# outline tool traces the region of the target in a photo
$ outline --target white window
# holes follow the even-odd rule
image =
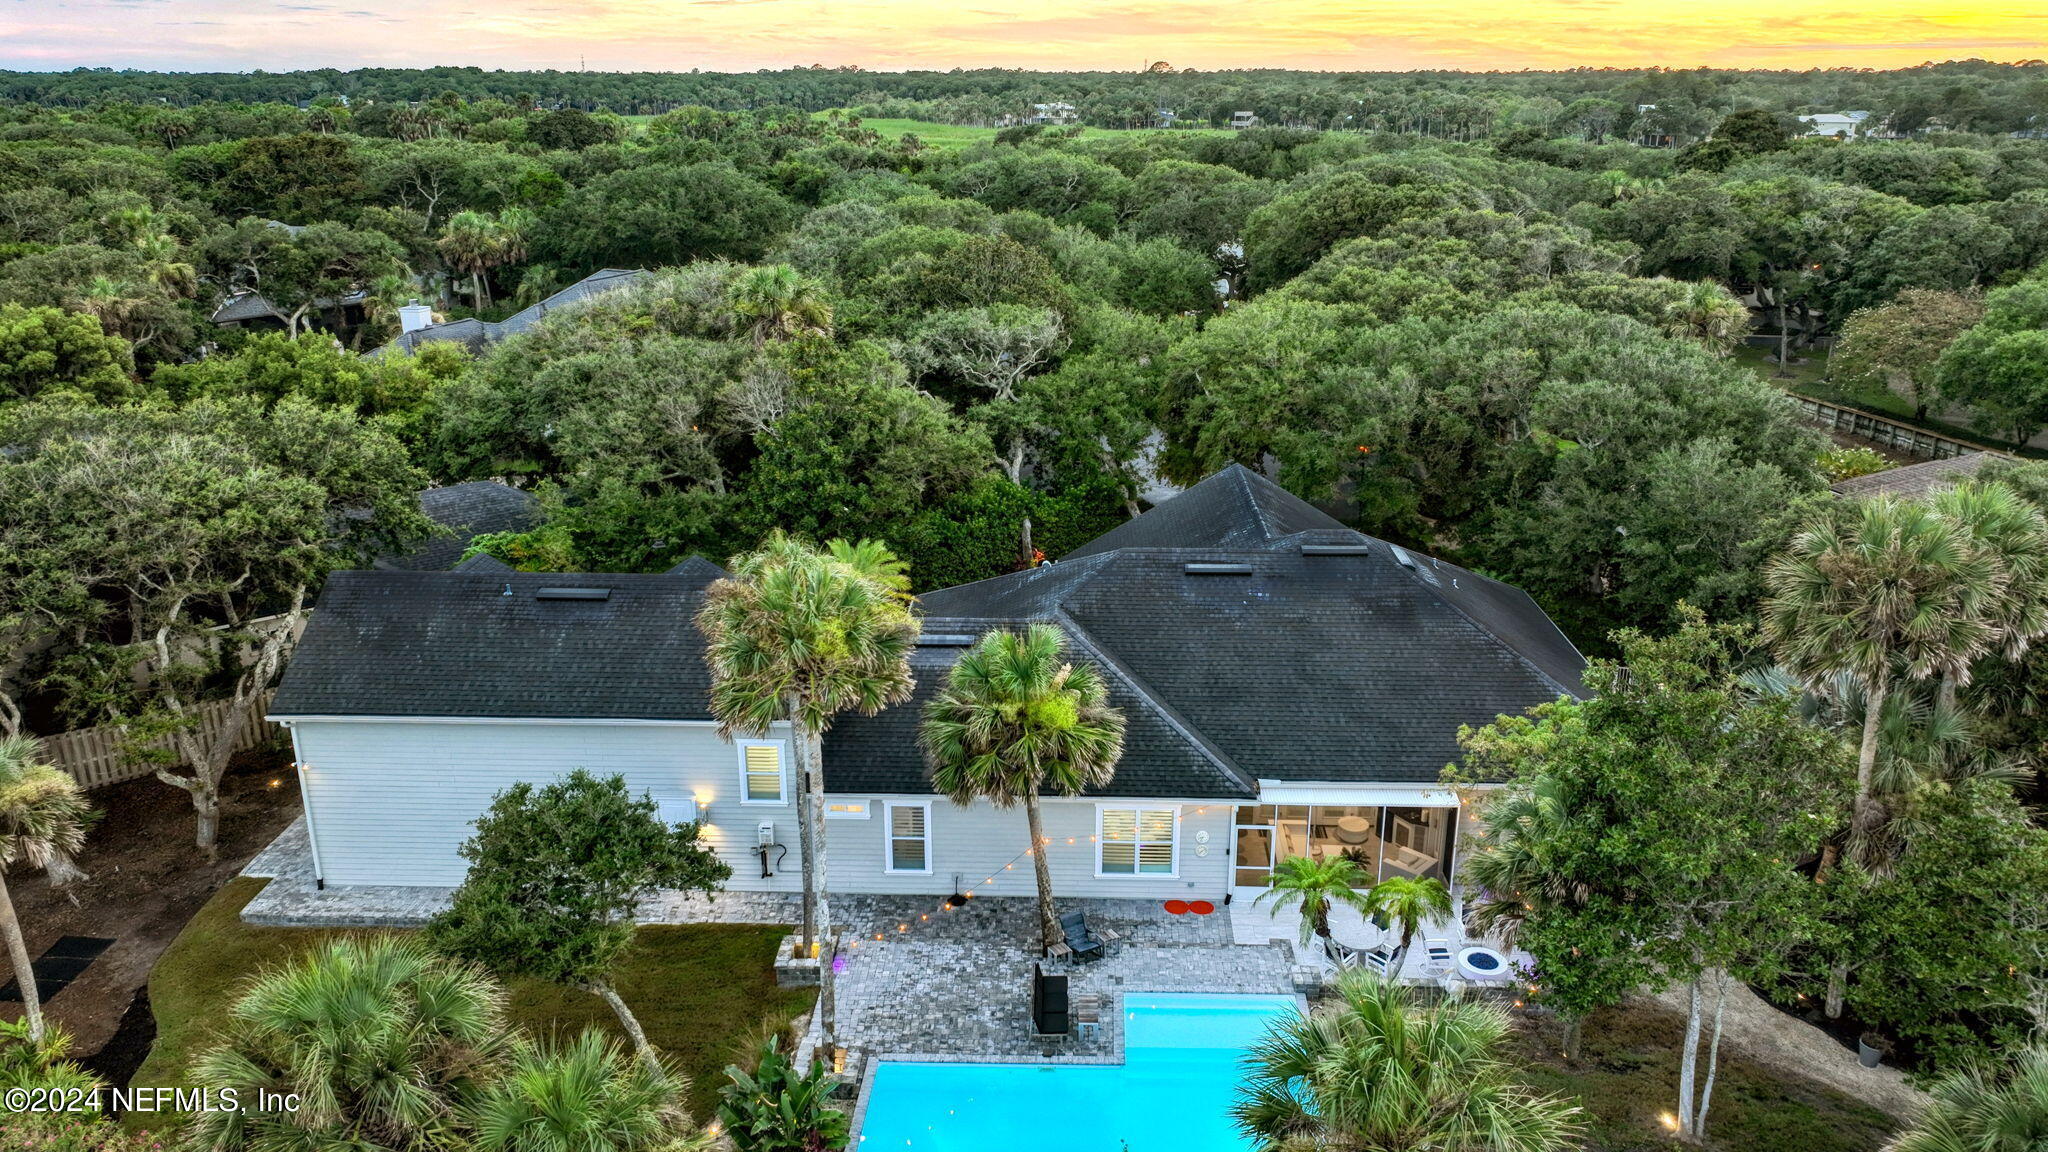
[[[895,803],[885,803],[885,873],[929,874],[932,870],[930,846],[930,802]]]
[[[870,804],[864,800],[829,800],[825,806],[825,818],[830,819],[869,819],[871,815]]]
[[[744,742],[739,746],[741,783],[740,798],[742,804],[785,804],[788,792],[782,742]]]
[[[1177,839],[1179,812],[1177,807],[1098,807],[1098,876],[1177,876]]]

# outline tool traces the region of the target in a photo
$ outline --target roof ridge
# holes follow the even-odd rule
[[[1178,734],[1255,797],[1259,787],[1256,778],[1237,765],[1233,759],[1162,698],[1147,684],[1112,654],[1066,611],[1063,605],[1054,610],[1053,620],[1095,659],[1121,679]]]
[[[1249,507],[1262,537],[1269,542],[1275,538],[1275,530],[1269,519],[1265,508],[1258,498],[1248,477],[1252,475],[1251,470],[1241,464],[1233,464],[1234,477],[1238,482],[1240,493]]]
[[[1446,595],[1441,585],[1410,576],[1415,583],[1429,592],[1435,599],[1453,612],[1473,630],[1495,645],[1506,651],[1540,678],[1568,696],[1578,697],[1579,693],[1549,673],[1529,656]],[[1585,663],[1584,655],[1526,590],[1476,573],[1451,563],[1452,569],[1467,576],[1489,581],[1529,600],[1559,637]],[[1444,563],[1439,557],[1426,553],[1410,553],[1430,560],[1433,566],[1441,567]],[[1387,541],[1377,541],[1391,549],[1399,546]]]

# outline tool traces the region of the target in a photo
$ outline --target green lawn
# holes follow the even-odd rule
[[[1675,1144],[1661,1117],[1675,1112],[1677,1076],[1684,1021],[1674,1015],[1649,1008],[1633,1007],[1598,1011],[1585,1024],[1580,1059],[1567,1065],[1553,1048],[1556,1037],[1522,1032],[1523,1079],[1534,1087],[1574,1099],[1589,1113],[1588,1152],[1665,1152]],[[1724,1046],[1709,1115],[1710,1148],[1732,1152],[1871,1152],[1882,1145],[1894,1128],[1885,1114],[1831,1090],[1775,1075],[1731,1055]]]
[[[673,1057],[691,1078],[690,1109],[700,1119],[710,1116],[724,1067],[759,1037],[784,1028],[811,1005],[813,991],[778,989],[773,979],[772,959],[785,927],[745,925],[690,925],[643,927],[636,951],[618,983],[620,994],[635,1011],[651,1041]],[[255,974],[296,957],[337,932],[321,930],[264,928],[242,924],[238,914],[265,882],[238,877],[213,897],[157,962],[148,986],[158,1029],[156,1042],[134,1081],[137,1086],[171,1086],[183,1082],[182,1071],[209,1040],[239,988]],[[567,1033],[595,1024],[622,1036],[610,1010],[593,995],[522,980],[511,987],[510,1014],[515,1022],[539,1034]]]

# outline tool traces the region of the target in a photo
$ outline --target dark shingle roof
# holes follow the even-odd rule
[[[1187,721],[1234,765],[1256,778],[1341,781],[1432,782],[1456,755],[1456,729],[1581,690],[1582,656],[1525,592],[1348,529],[1254,473],[1233,467],[1101,538],[1151,542],[1185,530],[1201,547],[1080,548],[1079,559],[927,594],[920,601],[926,613],[997,625],[1047,619],[1077,630],[1128,671],[1148,695]],[[1248,573],[1190,574],[1187,566],[1220,563]]]
[[[825,758],[828,786],[835,790],[884,793],[922,793],[931,791],[918,743],[918,729],[925,706],[942,690],[948,671],[964,648],[919,646],[911,660],[917,687],[911,700],[870,717],[846,716],[825,735]],[[1220,763],[1112,667],[1108,669],[1111,703],[1123,711],[1126,719],[1125,749],[1110,785],[1088,795],[1158,798],[1188,797],[1249,799],[1256,797],[1256,782]],[[927,634],[960,630],[945,621],[925,619]]]
[[[1131,547],[1202,547],[1256,549],[1293,534],[1315,530],[1347,531],[1340,522],[1266,478],[1240,466],[1232,466],[1067,554],[1063,561]]]
[[[626,269],[602,269],[499,322],[491,322],[468,318],[402,333],[388,344],[367,354],[373,357],[390,348],[410,351],[427,342],[450,341],[461,342],[473,353],[512,335],[527,331],[555,310],[636,282],[652,274],[644,270]]]
[[[451,535],[436,535],[411,553],[377,558],[377,568],[422,571],[440,571],[454,567],[474,536],[502,532],[524,532],[537,526],[543,518],[535,495],[495,481],[475,481],[424,490],[418,495],[422,512],[435,523],[450,530]]]
[[[339,572],[330,577],[270,709],[272,714],[426,717],[696,719],[708,717],[708,680],[701,637],[692,621],[709,580],[700,575],[522,573],[485,570],[450,572]],[[540,588],[608,588],[606,600],[543,600],[536,595]]]
[[[1993,457],[1990,453],[1973,452],[1956,457],[1923,462],[1890,469],[1842,481],[1830,486],[1838,496],[1857,498],[1890,495],[1909,499],[1923,497],[1951,481],[1972,476]]]
[[[1076,657],[1101,664],[1129,724],[1125,756],[1108,795],[1225,799],[1255,796],[1257,779],[1432,783],[1456,753],[1456,728],[1579,691],[1580,655],[1524,592],[1350,530],[1253,474],[1230,469],[1108,535],[1130,541],[1160,540],[1185,530],[1197,546],[1086,547],[1077,559],[925,595],[920,601],[927,638],[1048,620],[1068,633]],[[617,576],[512,573],[480,565],[452,573],[340,573],[331,580],[272,707],[276,715],[350,715],[708,719],[702,641],[692,621],[705,587],[723,571],[697,556],[663,574]],[[843,792],[921,792],[928,787],[915,735],[920,713],[962,647],[925,643],[916,654],[917,698],[872,717],[844,717],[827,736],[827,786]],[[607,601],[540,602],[534,590],[569,585],[612,588]],[[1222,574],[1190,574],[1188,564],[1223,565]]]

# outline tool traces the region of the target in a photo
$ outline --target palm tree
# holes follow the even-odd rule
[[[2019,660],[2033,641],[2048,634],[2048,519],[2039,508],[2006,484],[1962,482],[1937,492],[1931,502],[1934,511],[1960,527],[2005,570],[2004,591],[1990,613],[1996,633],[1993,643],[2008,659]],[[1952,703],[1954,679],[1943,679],[1945,700]]]
[[[1507,1011],[1495,1002],[1450,998],[1427,1006],[1399,985],[1358,968],[1339,976],[1336,1005],[1307,1016],[1293,1016],[1274,1026],[1248,1055],[1249,1076],[1233,1109],[1239,1127],[1261,1152],[1548,1152],[1574,1147],[1584,1131],[1580,1108],[1516,1084],[1502,1055],[1510,1027]]]
[[[1122,714],[1108,703],[1107,686],[1094,667],[1065,661],[1065,635],[1053,625],[1033,624],[1024,632],[990,631],[951,668],[945,688],[927,705],[920,735],[935,789],[962,806],[983,797],[1000,808],[1023,802],[1037,881],[1042,946],[1048,949],[1064,939],[1055,909],[1039,801],[1042,791],[1074,796],[1109,784],[1121,754],[1125,723]]]
[[[1710,281],[1686,282],[1665,309],[1662,327],[1668,335],[1694,341],[1718,356],[1726,357],[1734,343],[1748,328],[1750,323],[1749,310],[1724,287]]]
[[[735,315],[749,326],[757,349],[771,338],[785,339],[806,333],[830,333],[833,314],[830,302],[825,298],[821,284],[786,265],[771,265],[746,269],[734,277],[727,289],[727,300]]]
[[[690,1124],[679,1099],[685,1082],[679,1075],[655,1069],[631,1057],[620,1044],[596,1029],[587,1029],[566,1045],[554,1049],[523,1040],[514,1046],[507,1070],[474,1107],[471,1117],[475,1152],[668,1152]]]
[[[1455,915],[1455,907],[1447,885],[1437,877],[1396,877],[1381,880],[1365,896],[1367,910],[1379,919],[1400,925],[1400,947],[1404,951],[1410,946],[1414,934],[1423,923],[1447,920]]]
[[[820,928],[831,928],[827,895],[822,736],[837,715],[852,709],[868,716],[910,697],[913,682],[908,661],[919,629],[910,609],[905,566],[879,543],[833,541],[823,553],[777,530],[755,551],[733,558],[730,577],[712,583],[695,622],[707,638],[706,659],[712,680],[711,707],[722,735],[766,732],[777,721],[791,724],[800,779],[799,805],[803,887],[802,949],[809,954]],[[820,966],[819,1016],[826,1045],[834,1043],[836,980],[829,957]]]
[[[1885,1152],[2035,1152],[2048,1147],[2048,1046],[2036,1045],[2021,1052],[2008,1069],[1999,1070],[1978,1063],[1947,1075],[1932,1088],[1930,1104],[1912,1127],[1885,1145]]]
[[[222,1110],[197,1113],[192,1130],[198,1146],[211,1152],[280,1148],[435,1148],[460,1146],[462,1112],[497,1072],[507,1048],[502,990],[480,969],[437,955],[416,939],[385,938],[332,940],[295,962],[260,976],[228,1011],[220,1045],[201,1055],[191,1070],[196,1085],[218,1092],[232,1088],[243,1101],[297,1093],[297,1111]]]
[[[1971,662],[2000,638],[1995,615],[2005,591],[2005,574],[1962,527],[1924,506],[1882,497],[1863,502],[1846,526],[1830,516],[1794,537],[1789,549],[1766,565],[1765,582],[1770,594],[1763,607],[1764,630],[1782,662],[1809,683],[1842,672],[1853,676],[1864,686],[1865,704],[1851,832],[1852,842],[1870,846],[1880,816],[1873,792],[1883,706],[1896,678],[1966,677]]]
[[[0,738],[0,933],[5,935],[9,957],[22,998],[31,1041],[40,1044],[46,1035],[38,992],[21,926],[6,882],[6,868],[19,862],[44,871],[51,885],[63,885],[86,877],[73,862],[94,814],[72,776],[40,760],[40,744],[34,737],[16,735]]]
[[[1298,905],[1301,909],[1300,942],[1306,945],[1314,935],[1330,940],[1329,910],[1334,900],[1365,910],[1365,898],[1358,889],[1369,879],[1357,863],[1341,855],[1318,860],[1304,856],[1289,856],[1274,867],[1270,888],[1255,899],[1254,906],[1270,901],[1276,909]]]
[[[1540,774],[1523,786],[1510,786],[1487,801],[1483,810],[1484,827],[1473,835],[1477,843],[1462,864],[1462,877],[1469,892],[1476,892],[1471,915],[1472,929],[1482,935],[1497,936],[1511,946],[1531,913],[1546,908],[1583,904],[1591,894],[1583,883],[1563,878],[1567,874],[1546,857],[1555,846],[1567,842],[1564,838],[1575,817],[1556,777]]]
[[[498,221],[487,213],[466,210],[455,214],[444,227],[443,234],[435,244],[453,271],[471,276],[472,305],[481,311],[489,300],[488,271],[502,262],[508,245],[507,235]]]

